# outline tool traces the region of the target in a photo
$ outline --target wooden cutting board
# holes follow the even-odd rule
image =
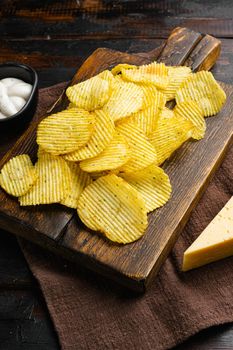
[[[80,221],[75,211],[59,205],[55,205],[31,207],[20,207],[16,199],[7,195],[4,191],[0,189],[0,227],[17,235],[21,236],[76,262],[80,263],[137,291],[144,291],[158,271],[161,265],[169,253],[191,213],[207,185],[211,177],[223,159],[224,155],[232,140],[233,126],[233,86],[221,83],[227,95],[227,103],[217,117],[207,119],[207,131],[204,139],[198,142],[187,142],[166,161],[163,167],[170,177],[173,189],[172,196],[167,204],[149,215],[149,224],[146,234],[138,241],[125,246],[121,246],[113,244],[97,234],[89,231]],[[188,65],[195,71],[205,69],[210,69],[218,58],[220,51],[220,41],[208,35],[203,35],[186,28],[176,28],[162,46],[146,53],[132,54],[118,52],[107,49],[98,49],[87,59],[72,80],[71,84],[84,80],[119,63],[144,64],[156,60],[171,65]],[[32,159],[36,159],[37,146],[35,141],[37,124],[35,121],[0,162],[0,167],[13,156],[24,153],[28,153]],[[67,102],[64,93],[50,110],[54,112],[66,108]]]

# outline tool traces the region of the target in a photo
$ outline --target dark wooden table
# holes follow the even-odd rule
[[[216,1],[184,1],[146,1],[120,0],[116,1],[106,0],[75,0],[59,1],[49,0],[45,1],[31,0],[1,0],[0,5],[0,63],[7,61],[20,61],[33,66],[39,74],[39,86],[43,87],[55,84],[62,81],[69,80],[87,56],[98,47],[106,47],[119,50],[132,52],[147,51],[159,45],[175,26],[184,26],[219,37],[222,41],[222,54],[213,70],[216,78],[225,82],[233,84],[233,4],[232,0]],[[0,350],[47,350],[59,349],[58,340],[51,321],[38,285],[30,273],[15,237],[5,232],[0,232]],[[194,349],[233,349],[233,324],[211,328],[201,332],[179,346],[175,350]]]

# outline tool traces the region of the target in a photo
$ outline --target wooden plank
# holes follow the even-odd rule
[[[230,322],[230,324],[219,325],[217,326],[211,327],[202,331],[195,335],[190,338],[182,344],[172,349],[173,350],[228,350],[232,350],[233,340],[233,326]]]
[[[98,236],[85,231],[78,221],[76,215],[72,217],[72,212],[58,206],[38,207],[33,209],[33,215],[31,219],[32,208],[19,208],[17,201],[11,198],[7,200],[8,196],[1,190],[0,195],[1,204],[0,227],[8,230],[29,239],[58,253],[62,253],[71,259],[83,260],[85,264],[108,275],[111,270],[111,276],[136,289],[143,290],[152,274],[152,268],[155,264],[154,272],[158,269],[161,262],[168,252],[178,234],[178,225],[184,214],[188,215],[189,208],[195,197],[184,203],[180,199],[180,194],[175,192],[177,200],[181,201],[180,208],[184,207],[184,211],[177,212],[174,232],[167,230],[162,243],[161,239],[162,232],[157,229],[156,234],[149,226],[148,233],[139,241],[125,247],[116,247]],[[179,28],[172,35],[172,39],[168,40],[165,46],[149,53],[147,58],[143,55],[132,55],[104,49],[98,49],[85,62],[73,79],[72,83],[83,80],[95,74],[120,62],[126,62],[140,64],[148,62],[151,58],[164,57],[173,57],[172,64],[181,64],[200,41],[200,35],[194,33],[187,29],[183,30]],[[36,124],[35,122],[0,163],[2,164],[14,155],[25,151],[35,158],[35,134]],[[202,180],[206,180],[212,168],[226,145],[223,143],[214,149],[208,170],[208,174],[203,173]],[[201,148],[201,142],[187,146],[187,150],[198,145],[198,152],[205,152]],[[165,210],[166,218],[173,220],[166,208],[171,208],[171,203],[161,209]],[[150,221],[152,225],[159,212],[158,211],[150,216]],[[188,170],[194,160],[191,156],[186,162]],[[56,109],[64,107],[65,100],[57,103]],[[225,137],[223,141],[227,144],[229,140],[229,133],[224,133]],[[196,179],[191,177],[187,182],[189,186]],[[160,217],[159,225],[160,229],[165,229]],[[226,121],[227,131],[231,131],[228,121]],[[173,187],[177,188],[181,184],[175,182]],[[177,41],[182,42],[184,45],[176,46]],[[196,186],[202,186],[203,182],[196,182]],[[171,179],[176,169],[172,167]],[[186,53],[177,54],[182,48]],[[138,262],[139,255],[145,256]],[[205,140],[207,146],[209,140],[208,136]],[[178,170],[184,173],[181,165]],[[66,232],[63,241],[60,237]],[[191,39],[188,45],[186,37]],[[210,55],[210,61],[216,58]],[[216,122],[212,129],[217,128]],[[177,164],[181,164],[178,157]],[[152,238],[149,248],[148,243]],[[213,40],[212,45],[217,41]],[[207,59],[203,55],[203,60]],[[183,155],[182,150],[179,154]]]
[[[193,31],[187,28],[177,28],[173,30],[158,60],[160,62],[164,62],[168,65],[183,65],[185,61],[198,43],[200,42],[203,36],[199,33]],[[213,40],[217,40],[214,37]],[[202,45],[205,46],[205,43]]]
[[[212,1],[208,1],[204,2],[200,0],[192,1],[183,1],[171,0],[167,1],[137,0],[83,0],[79,1],[73,0],[68,0],[62,3],[55,0],[50,0],[45,6],[44,1],[12,0],[7,0],[1,8],[0,12],[4,17],[11,16],[24,17],[32,19],[39,18],[46,20],[69,20],[80,14],[91,15],[101,15],[110,13],[117,15],[132,12],[136,13],[141,12],[149,12],[154,11],[160,16],[166,15],[188,17],[203,17],[203,14],[207,14],[212,17],[228,18],[233,9],[232,3],[227,0],[221,1],[221,6],[216,6],[216,3]]]
[[[201,41],[195,48],[192,52],[191,54],[185,62],[185,65],[189,66],[193,71],[200,70],[209,70],[212,68],[213,64],[218,58],[220,54],[221,48],[221,42],[215,38],[211,37],[210,35],[206,35]]]
[[[167,38],[172,29],[177,26],[189,28],[203,33],[207,32],[215,37],[224,38],[233,38],[233,18],[198,18],[162,17],[152,13],[145,14],[139,13],[135,17],[133,12],[126,15],[116,16],[110,16],[98,18],[93,18],[89,16],[80,16],[76,17],[70,21],[41,21],[35,18],[32,25],[30,19],[8,18],[10,19],[3,18],[0,22],[0,29],[2,34],[1,38],[6,40],[13,39],[41,39],[43,38],[48,40],[55,39],[72,41],[78,39],[94,40],[120,39],[135,39]]]
[[[5,291],[0,291],[0,349],[9,350],[27,349],[34,350],[55,350],[59,349],[59,344],[50,319],[48,313],[46,313],[46,307],[40,292],[30,291],[12,291],[7,290]]]
[[[160,47],[143,54],[138,54],[134,55],[120,52],[115,52],[112,50],[102,48],[97,50],[85,61],[73,79],[73,83],[77,83],[78,81],[82,81],[92,76],[105,69],[111,68],[115,65],[121,62],[129,63],[138,65],[148,63],[149,61],[156,60],[173,65],[182,65],[203,37],[200,33],[197,33],[187,28],[179,28],[174,29],[165,44],[160,46]],[[211,43],[208,42],[209,46],[215,46],[220,47],[220,42],[216,39],[214,37]],[[203,61],[204,55],[203,56],[199,63]],[[99,64],[93,64],[93,61],[97,62]],[[214,62],[215,57],[210,59]],[[207,43],[206,39],[203,48]],[[205,53],[209,55],[209,52]]]
[[[74,0],[67,1],[61,4],[56,1],[52,1],[44,6],[43,2],[39,1],[31,3],[25,0],[23,1],[7,1],[6,5],[1,7],[0,11],[0,15],[2,19],[0,26],[1,32],[3,37],[22,38],[40,36],[48,39],[61,37],[72,40],[79,37],[94,38],[137,38],[142,37],[149,38],[156,37],[166,38],[172,28],[178,26],[185,26],[201,32],[207,32],[219,37],[233,37],[232,6],[227,0],[221,2],[221,6],[217,6],[211,2],[196,1],[194,2],[160,1],[156,2],[148,1],[91,1],[87,0],[78,2]],[[203,17],[208,14],[207,18]]]
[[[164,41],[160,39],[153,39],[149,44],[145,41],[139,42],[135,40],[75,40],[71,42],[64,40],[23,40],[23,44],[21,40],[0,40],[1,53],[0,58],[0,64],[9,61],[19,61],[23,63],[31,65],[35,70],[36,68],[39,78],[39,88],[50,86],[57,83],[70,80],[70,79],[85,60],[93,51],[100,47],[110,48],[109,49],[135,52],[136,51],[148,51],[158,46]],[[7,143],[0,138],[0,145]],[[147,52],[144,57],[148,58]]]
[[[0,40],[0,46],[2,49],[0,59],[0,63],[7,61],[15,61],[19,60],[34,67],[37,71],[39,76],[39,81],[40,87],[50,86],[63,81],[68,81],[75,73],[77,69],[90,54],[98,47],[106,47],[115,50],[120,50],[131,52],[139,52],[145,51],[139,55],[143,57],[148,57],[148,52],[162,43],[161,39],[140,40],[136,39],[130,40],[125,39],[123,40],[76,40],[72,41],[72,46],[69,41],[63,40],[27,40],[23,41],[17,40],[10,41],[5,42]],[[216,79],[229,83],[233,81],[233,72],[232,68],[233,60],[233,39],[221,39],[222,51],[218,60],[213,69]],[[0,146],[6,144],[7,140],[0,138]],[[67,52],[68,58],[63,57]],[[41,61],[41,57],[47,57]],[[154,59],[153,54],[150,59]]]
[[[10,2],[8,6],[2,6],[0,10],[0,15],[1,19],[0,23],[1,37],[6,39],[13,38],[33,38],[38,37],[50,39],[53,38],[60,38],[73,40],[79,38],[93,39],[136,38],[166,38],[174,27],[180,26],[187,27],[200,32],[208,32],[213,35],[218,37],[233,38],[233,31],[232,6],[222,4],[216,8],[216,4],[211,6],[210,2],[203,2],[199,1],[200,4],[179,2],[178,4],[173,2],[156,2],[146,1],[118,3],[114,2],[114,6],[108,5],[103,1],[98,1],[96,6],[89,7],[87,4],[79,7],[76,1],[68,2],[61,4],[56,2],[43,6],[41,2],[31,4],[26,1],[19,5]]]
[[[22,40],[18,39],[8,40],[1,40],[1,48],[0,63],[17,58],[18,61],[26,64],[30,62],[32,66],[39,69],[43,69],[51,67],[58,68],[62,67],[66,68],[73,67],[77,70],[84,60],[93,53],[93,51],[100,47],[108,48],[120,51],[129,51],[132,41],[126,38],[123,40],[102,40],[104,39],[76,40],[68,41],[64,39],[62,40],[48,40],[45,38]],[[157,47],[164,40],[155,39],[153,48]],[[145,50],[149,51],[146,46],[146,41],[145,44]]]
[[[36,286],[35,282],[29,269],[15,237],[14,237],[8,233],[1,230],[0,233],[1,240],[0,247],[0,290],[18,288],[29,288],[33,286],[33,284]],[[1,316],[1,309],[0,314]]]

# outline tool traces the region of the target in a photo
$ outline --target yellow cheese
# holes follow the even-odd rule
[[[232,197],[218,214],[210,223],[197,239],[193,243],[184,253],[183,264],[183,272],[224,258],[233,255],[233,197]]]

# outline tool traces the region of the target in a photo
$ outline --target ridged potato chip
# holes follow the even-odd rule
[[[138,240],[145,232],[147,225],[147,217],[145,203],[138,191],[136,190],[121,178],[113,174],[111,174],[100,178],[85,188],[80,197],[78,203],[78,214],[80,218],[86,226],[93,230],[102,232],[110,241],[126,244]]]
[[[166,107],[163,107],[160,113],[159,118],[159,123],[163,123],[161,122],[165,119],[174,118],[174,111]]]
[[[168,72],[169,82],[165,89],[162,89],[161,92],[166,95],[166,100],[169,101],[175,99],[176,92],[181,85],[185,80],[191,74],[191,70],[189,67],[181,66],[177,66],[173,67],[168,67]]]
[[[37,133],[37,141],[38,145],[42,147],[46,151],[54,155],[64,154],[70,152],[72,152],[76,150],[87,143],[91,136],[92,132],[94,128],[94,119],[93,114],[91,114],[87,111],[78,109],[76,108],[72,108],[52,115],[42,120],[38,126]]]
[[[84,160],[80,162],[80,167],[83,171],[90,172],[100,172],[115,169],[125,164],[129,160],[131,155],[131,151],[127,142],[124,136],[116,132],[113,138],[107,147],[99,154],[95,157]]]
[[[112,84],[114,90],[114,86],[116,86],[116,84],[120,82],[121,83],[127,82],[122,78],[122,76],[123,75],[119,74],[115,76],[114,77],[115,83]]]
[[[112,119],[108,114],[101,110],[96,110],[94,113],[96,117],[95,120],[94,129],[90,139],[87,144],[76,151],[70,153],[64,154],[64,158],[69,161],[78,161],[94,157],[100,153],[105,149],[112,139],[114,135],[115,127],[114,123]]]
[[[76,105],[70,102],[67,108],[67,109],[78,108],[75,106]]]
[[[38,159],[42,154],[49,153],[47,152],[40,146],[38,146],[37,157]]]
[[[29,191],[36,181],[38,175],[31,161],[30,157],[26,154],[22,154],[11,159],[5,164],[1,170],[0,177],[0,184],[3,189],[9,194],[17,197],[23,195]]]
[[[201,71],[197,73],[190,75],[183,83],[176,93],[176,100],[177,104],[189,99],[196,101],[201,108],[203,112],[205,117],[211,116],[217,114],[221,109],[226,99],[226,95],[224,91],[217,82],[214,78],[211,72],[205,71]]]
[[[141,87],[144,93],[143,102],[142,108],[144,109],[150,106],[154,103],[157,103],[158,99],[158,95],[157,97],[158,92],[157,88],[153,85],[135,84]]]
[[[152,84],[161,89],[164,89],[169,83],[168,71],[168,67],[166,67],[164,63],[158,63],[154,62],[152,63],[147,65],[143,65],[138,67],[134,69],[126,69],[122,68],[121,71],[122,76],[124,80],[131,81],[131,82],[147,84]]]
[[[157,165],[161,164],[177,149],[187,140],[192,137],[194,126],[190,120],[182,118],[178,116],[174,115],[173,117],[165,117],[159,118],[156,130],[150,135],[149,139],[151,143],[154,147],[157,153]]]
[[[147,212],[151,212],[157,208],[162,206],[169,200],[171,193],[171,186],[170,181],[168,175],[164,171],[164,170],[157,166],[153,164],[150,166],[135,173],[122,175],[123,178],[133,187],[137,190],[145,201],[146,207]]]
[[[134,69],[138,67],[136,65],[132,65],[123,63],[124,64],[119,64],[114,67],[111,71],[111,73],[115,76],[119,74],[120,72],[121,74],[122,69]]]
[[[19,201],[21,206],[35,205],[44,204],[59,203],[67,194],[70,189],[71,178],[71,174],[70,169],[65,160],[58,156],[54,156],[50,154],[46,153],[45,154],[41,154],[35,166],[36,170],[38,174],[38,177],[34,185],[26,194],[19,197]]]
[[[101,108],[108,100],[112,91],[111,86],[111,76],[113,77],[110,71],[107,70],[89,79],[75,85],[68,87],[66,91],[66,94],[70,102],[72,102],[76,107],[84,109],[90,111]]]
[[[206,128],[206,123],[204,117],[203,111],[202,110],[196,102],[191,100],[184,100],[186,101],[180,103],[176,105],[173,111],[174,111],[175,115],[176,115],[180,117],[185,118],[189,120],[194,124],[195,128],[194,127],[193,132],[192,136],[193,138],[198,140],[204,137]]]
[[[80,169],[79,164],[72,162],[67,162],[71,172],[70,188],[65,197],[59,202],[62,204],[68,207],[72,208],[77,209],[78,205],[78,200],[84,188],[92,182],[92,180],[89,174],[85,172]]]
[[[111,116],[114,121],[120,120],[118,119],[124,118],[140,110],[144,106],[145,100],[144,102],[145,95],[143,89],[135,84],[128,82],[121,82],[117,81],[116,84],[108,101],[103,107],[103,111]]]
[[[153,163],[157,161],[157,156],[156,151],[152,144],[148,140],[148,139],[141,129],[133,122],[129,121],[124,121],[119,124],[116,129],[125,137],[131,149],[131,159],[125,164],[117,169],[121,172],[134,172],[146,167]]]
[[[163,94],[158,91],[154,88],[153,96],[153,100],[152,100],[150,105],[144,109],[136,113],[132,114],[129,118],[129,120],[134,122],[147,136],[151,134],[154,130],[157,124],[157,123],[160,113],[166,102],[166,99]]]

